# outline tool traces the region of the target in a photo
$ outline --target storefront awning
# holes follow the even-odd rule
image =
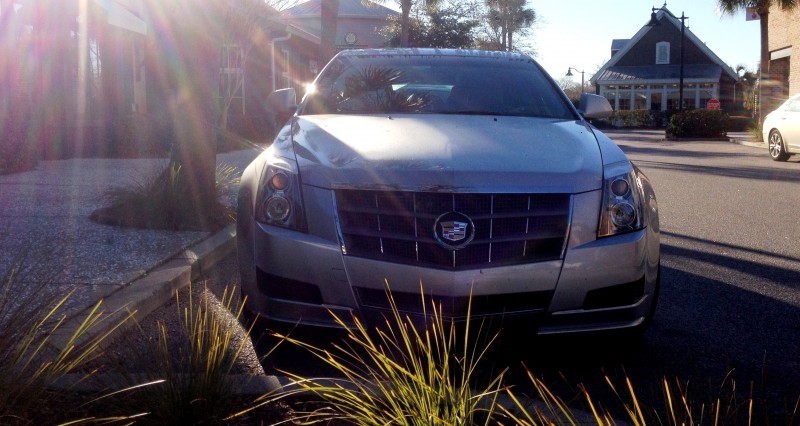
[[[651,65],[649,66],[617,66],[606,69],[596,80],[596,84],[645,84],[651,82],[656,82],[677,81],[680,77],[680,65]],[[683,76],[685,80],[689,80],[715,82],[719,82],[722,74],[722,69],[719,65],[713,64],[685,64],[684,69]]]

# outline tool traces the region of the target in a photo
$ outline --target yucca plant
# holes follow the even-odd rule
[[[98,326],[104,319],[104,314],[101,310],[102,301],[98,302],[74,328],[66,330],[67,318],[64,308],[72,293],[56,298],[51,283],[41,279],[35,283],[23,282],[19,275],[20,268],[12,267],[3,276],[0,285],[0,385],[0,424],[22,424],[48,422],[70,415],[63,405],[58,404],[71,390],[70,386],[54,387],[56,383],[73,373],[78,379],[73,385],[89,378],[95,372],[82,368],[102,353],[101,345],[128,318],[100,333]]]
[[[491,337],[488,344],[481,347],[471,344],[470,311],[462,327],[445,319],[440,306],[423,298],[423,315],[429,320],[425,326],[420,326],[398,309],[387,283],[387,295],[392,309],[384,323],[372,330],[354,316],[355,328],[350,329],[342,342],[334,343],[330,349],[324,349],[295,339],[290,336],[279,336],[291,343],[305,348],[342,377],[332,378],[304,378],[290,372],[285,372],[294,382],[295,388],[286,392],[283,396],[296,394],[313,395],[321,399],[323,409],[314,412],[298,414],[298,418],[311,423],[338,419],[357,425],[460,425],[489,424],[499,412],[497,399],[502,389],[504,370],[477,391],[472,388],[478,365],[497,335]],[[334,315],[336,321],[344,328],[346,322]],[[262,398],[262,402],[276,399],[275,395]]]

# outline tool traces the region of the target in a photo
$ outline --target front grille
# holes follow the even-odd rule
[[[571,199],[569,194],[483,194],[353,190],[336,190],[336,202],[345,255],[398,263],[409,264],[441,269],[460,270],[495,267],[560,259],[563,254],[568,231]],[[442,247],[434,236],[434,227],[436,219],[447,212],[457,212],[470,218],[474,226],[474,239],[464,247],[456,250]]]

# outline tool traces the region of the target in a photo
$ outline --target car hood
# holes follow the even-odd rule
[[[578,193],[600,188],[602,179],[602,160],[597,140],[591,130],[582,121],[523,117],[446,115],[367,116],[316,115],[296,117],[292,130],[292,144],[303,184],[327,188],[350,188],[394,190],[478,192],[557,192]]]

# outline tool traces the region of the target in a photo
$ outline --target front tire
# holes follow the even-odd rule
[[[770,156],[774,161],[786,161],[790,155],[786,151],[784,142],[782,136],[778,130],[772,130],[769,135],[768,142],[768,148]]]

